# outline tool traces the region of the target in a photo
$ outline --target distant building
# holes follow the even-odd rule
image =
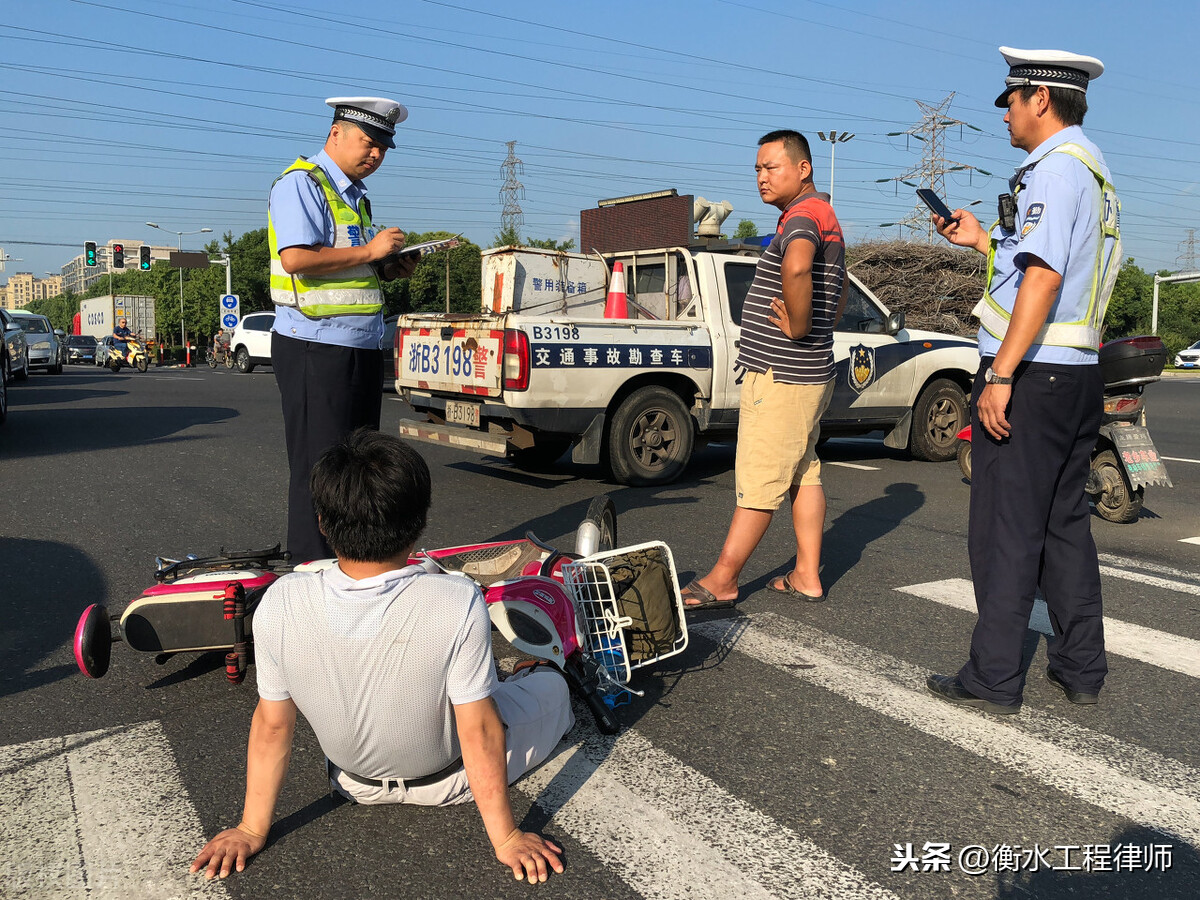
[[[35,278],[32,273],[22,272],[10,276],[7,286],[0,288],[0,305],[7,309],[22,309],[32,301],[46,299],[57,296],[62,293],[64,280],[61,275],[53,275],[43,279]]]

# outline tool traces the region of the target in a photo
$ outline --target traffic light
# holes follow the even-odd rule
[[[98,265],[97,258],[97,247],[96,242],[88,241],[85,244],[85,266],[90,267],[95,267]]]
[[[111,264],[114,269],[123,269],[125,264],[124,261],[124,251],[123,244],[119,243],[113,243],[111,250]]]
[[[147,271],[151,269],[151,247],[148,245],[142,245],[140,248],[140,269],[143,271]]]

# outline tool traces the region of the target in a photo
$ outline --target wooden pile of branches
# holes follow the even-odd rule
[[[904,311],[907,327],[970,336],[977,334],[978,322],[970,313],[983,294],[987,258],[977,252],[954,247],[940,240],[933,244],[894,240],[861,243],[847,247],[847,267],[893,312]]]

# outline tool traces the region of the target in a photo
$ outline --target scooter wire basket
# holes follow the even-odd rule
[[[562,569],[563,582],[575,602],[580,640],[589,654],[612,680],[623,686],[629,682],[633,670],[680,653],[687,647],[688,637],[684,608],[671,551],[664,542],[650,542],[602,552],[564,565]]]

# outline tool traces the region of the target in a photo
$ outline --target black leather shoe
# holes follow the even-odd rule
[[[1077,691],[1069,687],[1050,666],[1047,666],[1045,674],[1048,681],[1062,690],[1069,702],[1078,705],[1094,705],[1098,703],[1098,694]]]
[[[967,690],[956,675],[935,675],[928,676],[926,683],[928,690],[939,699],[958,705],[976,708],[988,713],[1003,715],[1012,715],[1020,712],[1021,704],[1011,705],[1001,705],[977,696]]]

